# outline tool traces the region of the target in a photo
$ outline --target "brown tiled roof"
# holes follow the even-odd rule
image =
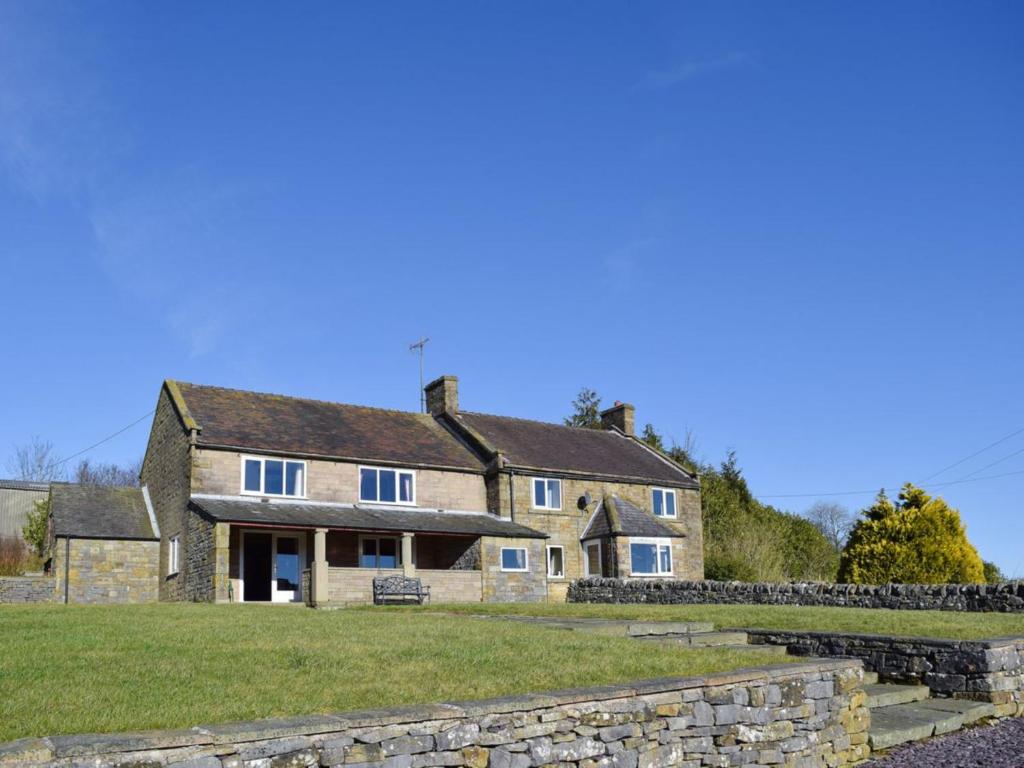
[[[296,454],[483,471],[483,465],[473,453],[430,415],[350,405],[176,382],[189,415],[199,426],[198,444],[288,454]]]
[[[51,511],[55,537],[70,537],[120,539],[157,539],[153,530],[142,489],[137,487],[124,487],[102,486],[66,483],[53,483],[51,493]]]
[[[537,421],[467,412],[461,412],[454,418],[481,438],[493,449],[502,452],[512,467],[583,473],[613,478],[632,478],[679,487],[697,487],[697,482],[691,475],[667,460],[662,458],[633,439],[615,431],[578,428]]]
[[[437,533],[514,538],[547,538],[547,534],[485,513],[446,512],[442,510],[421,508],[386,508],[370,505],[332,504],[279,501],[264,502],[225,498],[213,498],[194,496],[191,500],[192,506],[215,520],[240,523],[286,525],[381,531],[403,531],[421,533]]]
[[[683,535],[662,522],[651,513],[615,495],[602,499],[581,538],[583,540],[616,536],[669,537],[682,538]]]

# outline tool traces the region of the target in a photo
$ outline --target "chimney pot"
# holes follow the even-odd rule
[[[424,388],[426,399],[427,411],[431,414],[436,416],[442,413],[456,414],[458,410],[458,377],[446,375],[438,378],[428,384]]]
[[[603,429],[611,429],[615,427],[627,435],[633,436],[635,433],[635,409],[633,405],[616,401],[613,407],[601,412],[601,423]]]

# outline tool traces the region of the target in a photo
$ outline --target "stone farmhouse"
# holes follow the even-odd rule
[[[84,602],[164,600],[298,602],[321,606],[371,602],[373,577],[394,574],[414,575],[430,588],[432,601],[564,601],[569,582],[585,576],[696,579],[704,577],[699,479],[634,436],[634,406],[620,403],[601,413],[603,429],[593,430],[459,410],[458,378],[445,375],[425,387],[427,413],[404,412],[168,381],[161,388],[137,490],[54,484],[51,497],[52,563],[57,601]]]

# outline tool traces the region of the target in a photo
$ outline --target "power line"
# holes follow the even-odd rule
[[[76,458],[109,441],[146,419],[155,413],[155,409],[153,409],[131,423],[99,441],[82,450],[68,456],[58,461],[55,466],[60,466],[66,463],[72,459]]]
[[[987,465],[972,472],[960,479],[965,480],[980,472],[981,472],[999,464],[1024,452],[1024,447]]]
[[[773,494],[769,495],[755,494],[758,499],[775,498],[809,498],[873,494],[881,490],[891,493],[899,492],[900,488],[884,488],[880,489],[818,493],[786,494]],[[958,480],[939,483],[928,484],[926,488],[938,488],[967,483],[984,481],[1024,474],[1024,469],[1011,472],[973,478],[962,478]]]
[[[926,481],[938,476],[955,467],[958,466],[1019,434],[1024,433],[1024,427],[1007,435],[979,450],[947,466],[924,479]]]

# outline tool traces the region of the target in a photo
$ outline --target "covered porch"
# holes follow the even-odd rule
[[[223,534],[218,537],[226,546],[223,574],[226,590],[217,590],[217,599],[235,602],[304,603],[313,606],[367,604],[373,601],[372,585],[374,577],[396,575],[419,578],[435,602],[481,602],[487,592],[481,554],[488,541],[527,536],[533,539],[542,534],[485,513],[444,512],[440,510],[367,508],[361,505],[337,505],[193,497],[192,509],[210,520]]]

